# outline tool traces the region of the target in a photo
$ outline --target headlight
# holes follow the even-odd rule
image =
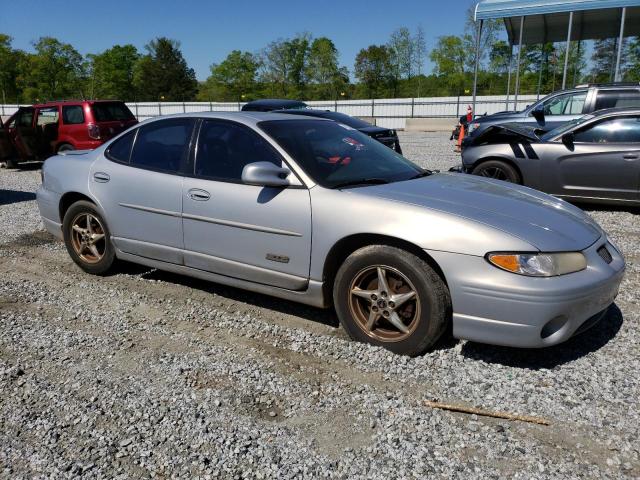
[[[514,273],[527,276],[546,277],[557,276],[584,270],[587,266],[586,258],[582,253],[578,252],[552,253],[507,253],[497,252],[487,254],[486,258],[493,265],[501,269]]]
[[[480,123],[476,123],[478,122],[469,124],[468,129],[468,133],[470,133],[472,132],[480,126]]]

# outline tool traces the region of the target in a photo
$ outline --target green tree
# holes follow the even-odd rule
[[[613,81],[615,72],[615,67],[617,48],[617,38],[608,38],[608,39],[595,40],[591,59],[592,66],[589,77],[592,82],[608,82]]]
[[[239,101],[254,98],[256,90],[256,78],[259,66],[259,59],[254,55],[248,52],[242,52],[238,50],[234,50],[219,64],[213,64],[211,67],[211,74],[203,86],[199,95],[199,99],[208,100],[214,99],[220,101]]]
[[[89,54],[90,70],[88,90],[91,97],[96,98],[111,98],[129,101],[136,99],[134,83],[134,70],[140,56],[135,46],[128,44],[126,45],[116,45],[99,54]]]
[[[34,45],[35,53],[26,55],[20,63],[21,74],[19,78],[24,94],[24,98],[29,101],[65,98],[72,96],[79,97],[84,97],[84,87],[86,68],[84,60],[81,54],[77,52],[73,46],[63,43],[53,37],[41,37]]]
[[[19,67],[21,58],[25,53],[12,49],[12,39],[9,35],[0,34],[0,102],[5,104],[9,102],[18,101],[20,95],[20,91],[18,87]]]
[[[198,83],[193,69],[188,67],[187,63],[182,54],[179,42],[163,37],[158,37],[145,46],[148,53],[142,57],[136,64],[134,72],[134,85],[140,100],[155,101],[163,99],[167,101],[188,101],[194,99],[198,89]]]
[[[348,73],[345,68],[338,67],[338,51],[333,42],[328,37],[321,37],[313,40],[309,50],[307,65],[307,77],[309,82],[315,84],[315,95],[321,99],[335,99],[343,91],[348,80]]]
[[[626,55],[627,60],[624,79],[630,81],[640,81],[640,37],[635,37],[629,40]]]
[[[438,77],[446,79],[449,84],[453,88],[451,93],[460,93],[464,86],[466,77],[467,69],[469,65],[469,59],[473,54],[465,47],[465,43],[461,37],[451,35],[439,37],[436,45],[430,53],[430,58],[434,65],[434,72]]]
[[[393,32],[387,45],[391,63],[393,67],[393,82],[394,96],[397,96],[398,86],[401,79],[407,79],[411,78],[413,71],[413,61],[414,47],[410,31],[405,27],[401,27]]]
[[[355,76],[364,85],[368,98],[376,98],[388,92],[388,87],[394,78],[394,72],[390,53],[387,47],[383,45],[370,45],[369,47],[360,50],[356,57],[354,68]]]

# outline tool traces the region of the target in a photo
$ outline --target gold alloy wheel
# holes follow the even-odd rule
[[[357,324],[368,336],[382,342],[395,342],[407,339],[415,330],[420,320],[420,302],[417,291],[408,278],[396,269],[387,266],[378,265],[368,267],[362,270],[355,276],[350,285],[349,304],[350,313]]]
[[[87,263],[92,264],[98,263],[104,256],[106,249],[106,244],[105,231],[99,219],[91,213],[81,213],[75,216],[71,224],[71,242],[74,250],[81,260]]]

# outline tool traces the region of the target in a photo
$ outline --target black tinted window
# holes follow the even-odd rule
[[[136,131],[135,130],[118,139],[108,148],[107,153],[108,158],[120,162],[125,163],[129,163],[132,145],[134,140]]]
[[[619,118],[604,120],[584,130],[575,133],[575,141],[587,143],[631,143],[640,142],[640,117],[628,117],[624,118]]]
[[[96,122],[115,121],[124,121],[133,119],[134,116],[125,104],[121,102],[100,102],[92,105],[94,116]]]
[[[196,176],[228,181],[240,181],[243,169],[248,164],[261,161],[271,162],[281,167],[282,161],[279,156],[267,142],[257,134],[248,128],[234,123],[214,121],[203,121],[199,137],[197,155],[195,167]]]
[[[192,119],[170,119],[154,122],[145,126],[141,127],[136,139],[131,156],[131,164],[133,165],[166,172],[177,172],[180,168],[181,162],[188,149],[193,123]]]
[[[595,106],[595,110],[598,110],[607,108],[640,107],[640,89],[625,89],[623,90],[601,90],[597,93]]]
[[[63,123],[68,125],[77,124],[83,124],[85,121],[83,107],[79,105],[71,105],[69,106],[63,106],[62,110],[63,112]]]
[[[17,127],[31,127],[32,125],[34,113],[34,109],[30,108],[26,109],[20,111],[17,116]]]

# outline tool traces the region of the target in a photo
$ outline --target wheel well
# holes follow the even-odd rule
[[[448,287],[446,279],[442,270],[432,257],[427,254],[423,249],[412,243],[395,237],[377,234],[356,234],[344,238],[340,240],[332,247],[327,256],[324,266],[323,275],[325,294],[325,298],[329,300],[332,299],[332,292],[334,280],[338,270],[347,257],[360,248],[371,245],[385,245],[395,247],[409,252],[422,259],[430,265]]]
[[[92,199],[85,195],[77,192],[67,192],[62,196],[60,201],[59,206],[60,221],[62,222],[65,214],[69,207],[74,203],[81,200],[87,201],[93,204],[96,204]]]
[[[507,158],[495,157],[486,157],[488,158],[483,158],[479,160],[473,165],[472,170],[476,168],[480,165],[489,161],[499,161],[508,164],[513,167],[516,171],[519,177],[520,183],[523,183],[523,177],[522,172],[518,165],[513,161]]]

